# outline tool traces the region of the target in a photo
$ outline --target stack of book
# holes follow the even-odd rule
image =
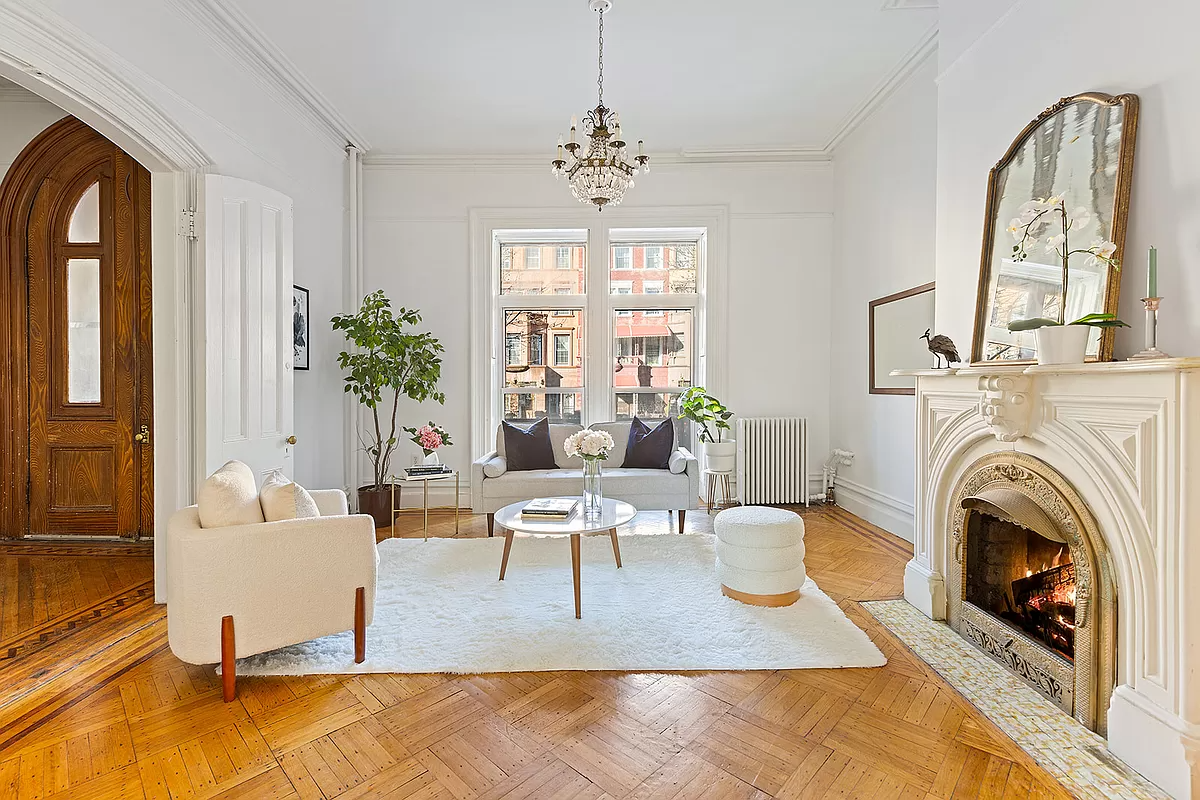
[[[404,470],[407,477],[413,478],[434,476],[448,474],[454,472],[449,466],[442,464],[435,464],[423,465],[425,464],[412,466]]]
[[[571,516],[580,503],[577,499],[565,498],[551,498],[549,499],[536,499],[531,501],[521,510],[521,519],[566,520]]]

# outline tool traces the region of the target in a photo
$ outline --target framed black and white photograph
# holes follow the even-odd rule
[[[293,366],[295,370],[309,370],[309,346],[310,338],[309,289],[293,285]]]

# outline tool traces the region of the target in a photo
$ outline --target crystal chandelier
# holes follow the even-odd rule
[[[616,205],[620,203],[626,190],[634,185],[633,176],[641,172],[649,173],[649,157],[644,154],[643,142],[639,139],[637,155],[630,162],[618,114],[612,109],[605,107],[603,100],[603,77],[604,13],[611,9],[611,0],[589,0],[589,8],[599,14],[598,105],[587,113],[583,121],[583,133],[586,140],[586,149],[577,139],[577,122],[573,115],[570,125],[570,140],[565,143],[559,135],[556,158],[552,161],[552,171],[556,178],[566,175],[574,196],[582,202],[590,202],[602,211],[605,205]]]

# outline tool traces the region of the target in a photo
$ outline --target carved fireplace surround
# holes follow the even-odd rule
[[[905,599],[931,618],[948,621],[963,635],[1034,683],[1052,678],[1074,696],[1055,702],[1107,738],[1112,752],[1175,797],[1200,800],[1200,358],[1058,366],[982,366],[916,372],[917,384],[917,480],[914,555],[905,572]],[[1075,669],[1064,671],[1065,659],[1034,657],[1031,665],[1009,656],[1005,625],[991,626],[963,596],[963,543],[972,507],[991,509],[989,498],[1013,498],[1020,494],[1037,503],[1050,519],[1051,536],[1072,552],[1079,597],[1076,607]]]

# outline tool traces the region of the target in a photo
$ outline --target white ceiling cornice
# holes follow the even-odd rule
[[[874,114],[901,85],[929,58],[937,54],[938,26],[934,25],[926,33],[917,44],[870,93],[860,104],[845,117],[835,133],[824,147],[825,151],[831,154],[843,140]]]
[[[485,170],[492,172],[516,172],[525,173],[536,169],[549,168],[551,157],[540,155],[412,155],[377,153],[368,153],[363,158],[364,167],[374,169],[402,169],[436,171],[462,171]],[[714,165],[765,165],[787,163],[804,163],[816,165],[831,164],[830,156],[823,149],[749,149],[692,151],[678,154],[653,154],[651,163],[654,168],[666,167]]]
[[[883,7],[884,11],[893,10],[932,9],[939,9],[939,0],[884,0]]]
[[[369,143],[307,79],[300,70],[241,9],[229,0],[167,0],[208,35],[213,42],[249,69],[250,73],[280,98],[309,127],[341,148],[351,144],[362,150],[369,150]]]

